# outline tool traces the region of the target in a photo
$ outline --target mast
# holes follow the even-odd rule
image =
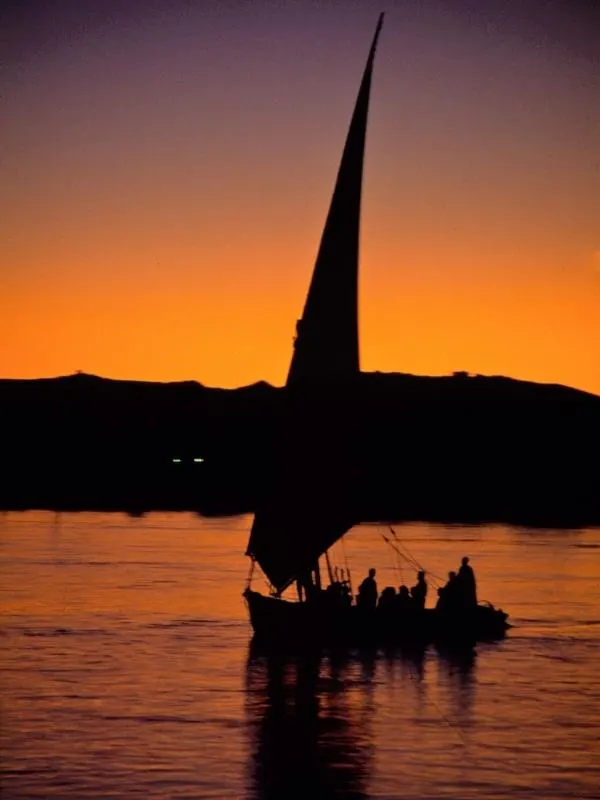
[[[364,154],[372,72],[376,48],[383,21],[381,13],[372,41],[345,144],[334,190],[302,316],[297,325],[297,336],[286,385],[285,407],[274,449],[270,491],[255,516],[246,553],[257,562],[276,591],[280,593],[296,578],[313,570],[320,556],[359,520],[355,511],[357,467],[352,458],[352,438],[355,422],[347,417],[343,396],[333,383],[328,391],[322,382],[352,377],[359,373],[357,305],[360,216]],[[321,387],[316,391],[307,391],[301,388],[308,383]]]

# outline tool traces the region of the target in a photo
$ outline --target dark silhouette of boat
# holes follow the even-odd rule
[[[342,577],[331,565],[327,550],[361,519],[356,500],[361,471],[351,443],[358,421],[339,393],[322,389],[353,380],[360,373],[357,310],[360,215],[364,153],[370,91],[374,59],[384,15],[379,18],[358,93],[302,317],[297,324],[297,332],[277,434],[274,438],[273,458],[265,492],[258,504],[247,549],[253,565],[258,564],[272,587],[272,596],[265,596],[247,587],[244,593],[255,634],[260,639],[290,643],[356,643],[382,641],[470,642],[502,636],[507,628],[507,614],[489,604],[465,603],[459,607],[427,609],[412,601],[411,606],[353,603],[349,573]],[[324,555],[330,580],[327,589],[322,588],[319,560]],[[295,581],[298,592],[298,602],[282,599],[281,594]]]

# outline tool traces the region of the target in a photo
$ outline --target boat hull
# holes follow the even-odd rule
[[[248,589],[244,594],[256,640],[272,643],[290,644],[349,645],[415,642],[429,643],[466,644],[503,638],[509,626],[506,613],[489,605],[480,605],[469,611],[453,615],[431,609],[408,611],[363,609],[356,606],[341,607],[329,606],[325,603],[299,603],[264,595]]]

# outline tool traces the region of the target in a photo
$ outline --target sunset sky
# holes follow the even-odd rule
[[[387,11],[375,66],[366,154],[361,240],[360,329],[362,369],[437,374],[461,370],[570,385],[600,394],[600,3],[593,0],[348,0],[333,1],[135,0],[10,0],[0,13],[2,43],[0,159],[0,377],[42,377],[84,371],[110,377],[160,381],[195,379],[207,385],[231,387],[263,380],[282,385],[289,365],[295,322],[301,312],[355,97],[379,11]]]

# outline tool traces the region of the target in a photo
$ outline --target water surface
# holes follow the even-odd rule
[[[0,688],[2,693],[2,798],[303,798],[597,798],[600,784],[600,530],[532,531],[498,527],[399,526],[396,531],[411,553],[437,576],[457,567],[463,554],[471,556],[481,596],[507,609],[516,626],[502,643],[479,645],[474,651],[450,654],[435,651],[338,653],[311,659],[273,658],[253,650],[242,596],[249,568],[243,553],[251,518],[209,520],[182,514],[153,514],[138,520],[115,514],[53,514],[33,512],[0,517],[2,629]],[[377,567],[379,587],[413,580],[414,574],[382,540],[383,527],[360,526],[333,550],[338,565],[350,564],[356,586],[371,565]]]

